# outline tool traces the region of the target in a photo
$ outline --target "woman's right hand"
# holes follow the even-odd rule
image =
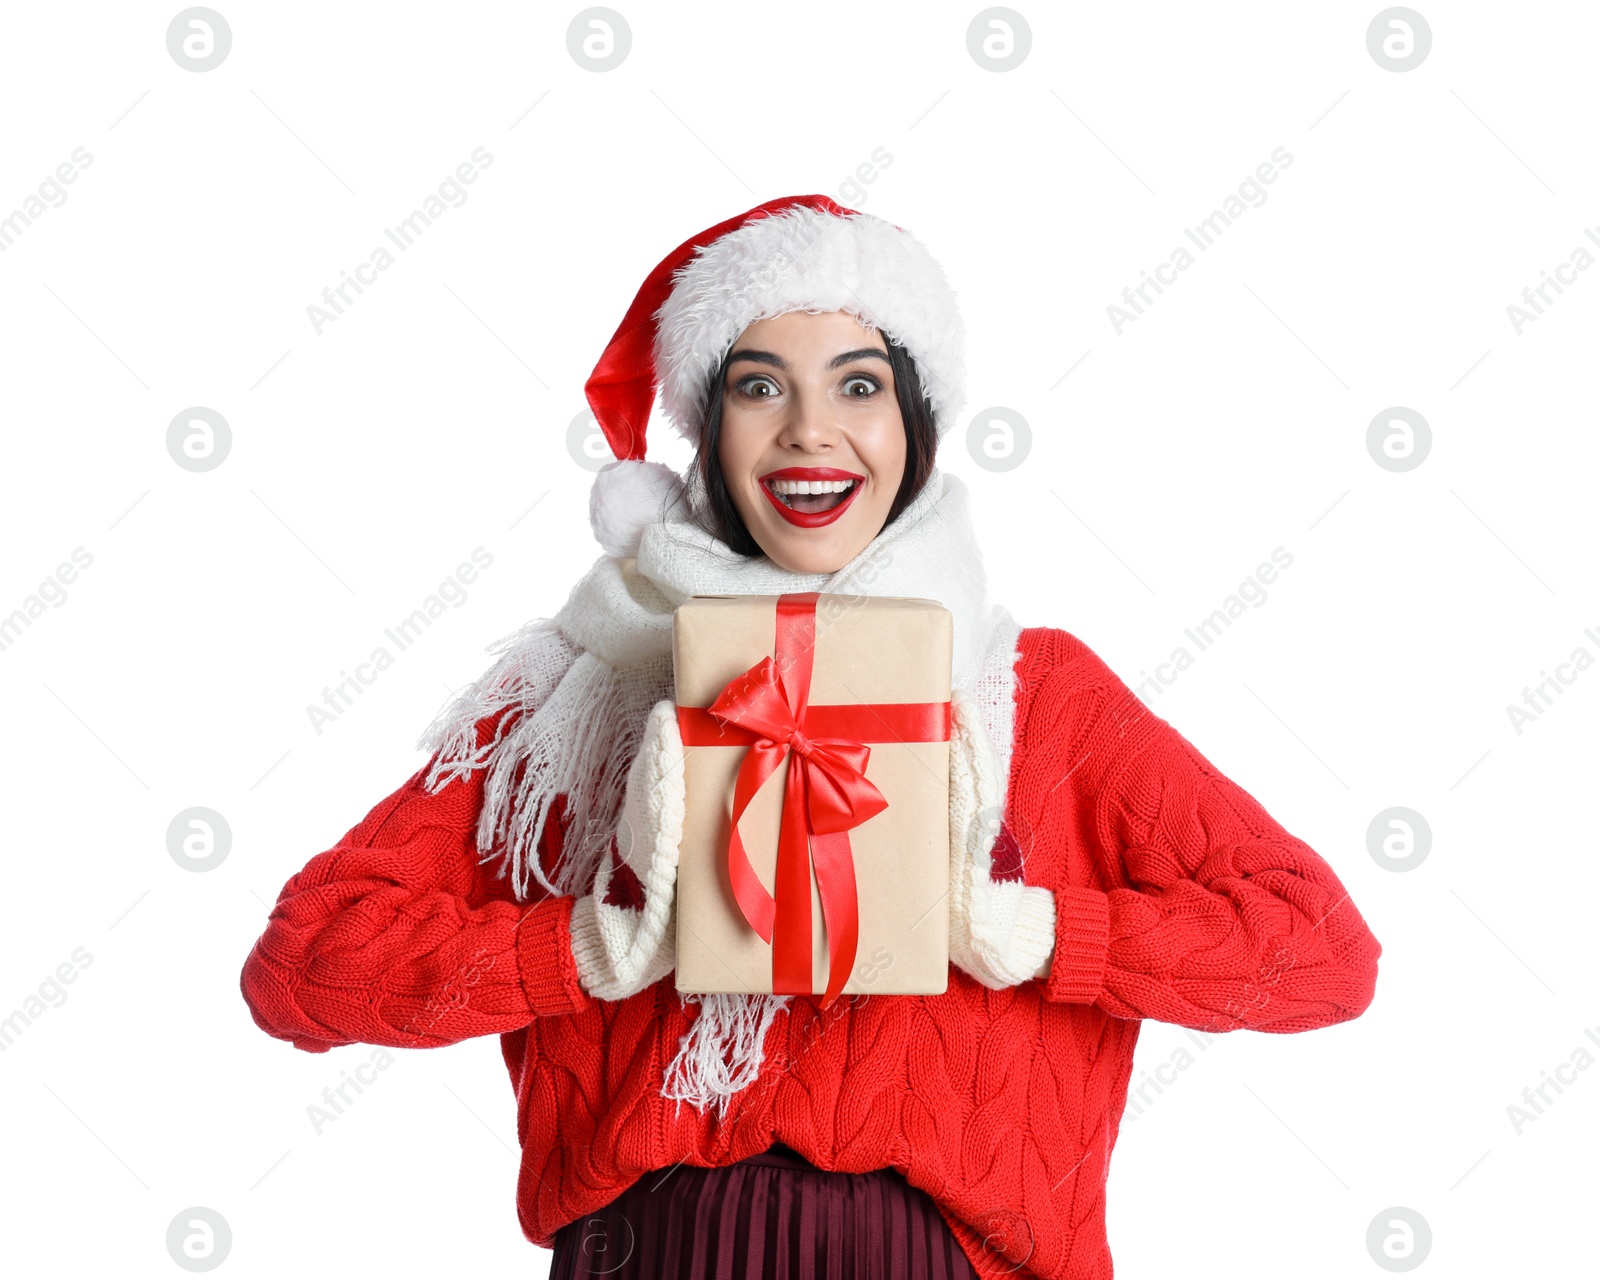
[[[677,723],[677,708],[670,699],[655,703],[648,715],[638,751],[629,771],[619,829],[597,872],[592,890],[573,903],[571,921],[572,948],[581,986],[593,997],[615,1001],[625,999],[659,980],[675,967],[676,877],[684,820],[684,751]]]

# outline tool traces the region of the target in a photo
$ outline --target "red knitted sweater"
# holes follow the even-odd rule
[[[1052,889],[1059,915],[1049,976],[996,992],[952,966],[946,994],[843,998],[824,1014],[818,997],[797,996],[772,1022],[759,1079],[734,1097],[723,1121],[658,1096],[664,1071],[695,1011],[681,1009],[671,975],[621,1003],[594,1000],[578,984],[568,933],[571,898],[549,897],[519,905],[474,848],[483,772],[428,795],[419,772],[287,883],[242,971],[242,992],[260,1028],[311,1053],[354,1042],[419,1049],[497,1033],[516,1094],[523,1152],[517,1199],[523,1234],[548,1248],[558,1227],[604,1206],[644,1173],[676,1164],[728,1165],[782,1140],[820,1168],[858,1173],[891,1166],[933,1198],[982,1277],[1111,1278],[1103,1195],[1142,1018],[1207,1030],[1303,1031],[1357,1017],[1373,998],[1380,947],[1331,868],[1142,703],[1086,645],[1061,629],[1029,628],[1021,633],[1007,821],[994,871]],[[559,852],[560,827],[551,823],[544,858]]]

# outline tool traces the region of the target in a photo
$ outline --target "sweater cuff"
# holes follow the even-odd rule
[[[593,1002],[578,981],[570,934],[571,897],[562,896],[538,902],[528,908],[517,927],[517,961],[522,984],[530,1008],[536,1016],[554,1016],[577,1012]]]
[[[1091,1004],[1097,999],[1103,987],[1109,940],[1109,899],[1106,893],[1089,887],[1067,886],[1056,889],[1056,945],[1045,990],[1049,998],[1061,1002]]]

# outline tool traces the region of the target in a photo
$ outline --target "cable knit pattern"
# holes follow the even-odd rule
[[[670,974],[623,1002],[592,1000],[578,984],[570,949],[568,897],[515,903],[506,882],[486,876],[473,847],[481,771],[427,795],[417,775],[287,884],[242,974],[243,994],[262,1029],[311,1052],[357,1042],[421,1048],[497,1032],[516,1093],[523,1155],[516,1202],[524,1235],[547,1248],[557,1228],[606,1204],[646,1172],[675,1164],[725,1165],[784,1141],[822,1168],[855,1172],[893,1166],[932,1197],[982,1277],[1109,1280],[1113,1270],[1105,1232],[1105,1187],[1141,1019],[1151,1017],[1213,1032],[1242,1027],[1289,1033],[1356,1018],[1373,999],[1380,947],[1330,867],[1133,695],[1083,643],[1063,631],[1034,627],[1021,633],[1006,823],[1019,855],[997,858],[991,875],[1049,889],[1056,901],[1055,946],[1047,976],[995,991],[952,966],[946,994],[844,998],[824,1014],[818,997],[797,996],[773,1021],[759,1078],[734,1097],[725,1120],[659,1097],[662,1074],[696,1011],[681,1006]],[[558,852],[560,817],[541,859]]]

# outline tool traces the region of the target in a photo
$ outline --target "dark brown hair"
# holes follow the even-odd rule
[[[906,438],[906,460],[901,482],[885,521],[886,528],[917,495],[933,470],[937,439],[932,408],[923,389],[920,373],[912,355],[891,337],[884,335]],[[693,465],[702,482],[715,535],[739,554],[752,557],[764,554],[739,514],[725,480],[719,456],[722,416],[723,386],[734,344],[730,345],[715,371],[708,377],[700,443]]]

